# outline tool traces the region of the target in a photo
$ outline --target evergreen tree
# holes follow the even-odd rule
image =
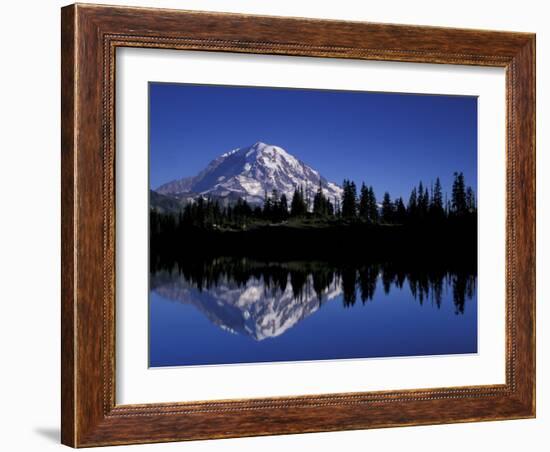
[[[370,201],[369,190],[363,182],[361,186],[360,194],[359,209],[359,215],[361,219],[366,220],[370,220],[369,216],[370,212]]]
[[[242,198],[239,198],[233,208],[233,212],[234,222],[239,226],[246,226],[250,217],[252,213],[252,210],[246,200]]]
[[[329,202],[323,193],[322,188],[321,181],[319,181],[319,186],[313,200],[313,211],[314,215],[321,217],[327,217],[329,213],[329,208],[328,206]]]
[[[270,219],[272,215],[273,209],[272,199],[267,195],[267,191],[265,191],[264,194],[264,202],[263,211],[262,213],[264,218],[269,219]]]
[[[445,214],[444,209],[443,198],[441,184],[439,177],[437,177],[434,187],[431,201],[430,208],[431,217],[437,220],[439,220],[444,217]]]
[[[411,192],[411,194],[409,198],[408,207],[408,215],[409,219],[414,220],[416,219],[417,215],[418,202],[417,191],[416,186]]]
[[[429,195],[427,189],[423,185],[422,180],[419,183],[417,194],[417,217],[421,219],[425,219],[427,217],[429,205]]]
[[[377,223],[379,219],[379,212],[376,198],[373,187],[371,185],[368,190],[368,219],[373,223]]]
[[[342,209],[342,216],[348,219],[352,219],[356,218],[357,214],[356,197],[357,199],[356,188],[355,183],[352,181],[344,180],[343,186]]]
[[[403,201],[402,197],[400,197],[395,201],[394,206],[394,214],[395,222],[401,224],[402,224],[406,221],[407,211]]]
[[[386,191],[384,194],[382,205],[382,218],[383,222],[388,224],[393,222],[394,210],[394,206],[391,200],[390,194]]]
[[[466,193],[464,181],[464,177],[462,172],[458,173],[454,172],[454,180],[452,188],[452,196],[451,203],[452,213],[457,216],[462,216],[467,212]]]
[[[290,215],[293,217],[303,217],[306,213],[306,207],[303,194],[303,189],[301,186],[300,188],[296,188],[291,202],[291,210]]]
[[[271,199],[271,216],[270,220],[273,222],[277,222],[280,221],[280,201],[278,193],[279,192],[275,189],[272,190]]]
[[[353,201],[354,212],[357,213],[357,193],[355,181],[354,183],[353,181],[350,183],[351,197]]]

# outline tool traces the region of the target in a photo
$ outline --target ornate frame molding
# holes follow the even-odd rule
[[[336,430],[534,417],[535,413],[535,36],[531,34],[284,18],[76,4],[62,9],[62,438],[62,442],[73,447]],[[507,131],[506,298],[506,384],[499,385],[234,400],[121,406],[115,404],[115,107],[114,102],[116,51],[117,47],[141,47],[308,56],[505,67],[506,76]]]

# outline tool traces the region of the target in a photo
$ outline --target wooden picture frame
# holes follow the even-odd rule
[[[257,16],[75,4],[62,8],[62,379],[62,443],[75,447],[156,442],[462,422],[528,418],[535,417],[535,34]],[[506,71],[506,381],[503,385],[459,387],[198,402],[175,401],[171,403],[123,406],[115,404],[115,104],[115,51],[119,46],[356,59],[503,67]]]

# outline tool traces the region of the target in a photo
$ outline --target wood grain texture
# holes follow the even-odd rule
[[[61,286],[62,317],[61,322],[61,388],[62,392],[61,409],[63,416],[61,439],[64,444],[75,444],[75,432],[74,428],[76,389],[74,382],[75,372],[74,349],[76,329],[74,319],[76,312],[74,304],[76,300],[74,294],[74,252],[75,248],[74,231],[75,218],[74,197],[74,189],[75,127],[75,65],[74,52],[75,46],[74,31],[74,8],[62,9],[62,19],[61,40],[62,44],[61,55],[62,76],[61,87],[62,96],[61,101],[62,120],[61,141],[61,225],[62,229],[61,252],[62,259]]]
[[[240,15],[76,4],[62,9],[62,443],[76,447],[352,429],[534,417],[535,413],[535,38],[533,34]],[[114,99],[116,48],[123,46],[415,62],[506,67],[507,142],[506,151],[507,170],[506,267],[506,385],[425,389],[277,398],[119,406],[115,402],[115,144]]]

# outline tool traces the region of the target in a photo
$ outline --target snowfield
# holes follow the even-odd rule
[[[290,203],[296,187],[302,187],[306,196],[312,199],[320,184],[326,197],[333,202],[340,201],[342,194],[342,188],[338,185],[325,179],[317,171],[295,157],[279,146],[270,145],[262,142],[258,142],[251,146],[235,149],[221,155],[212,161],[196,176],[183,178],[160,186],[155,191],[161,194],[182,197],[190,194],[223,198],[231,196],[232,200],[242,198],[253,204],[262,204],[266,194],[270,195],[275,189],[279,196],[284,193]]]

